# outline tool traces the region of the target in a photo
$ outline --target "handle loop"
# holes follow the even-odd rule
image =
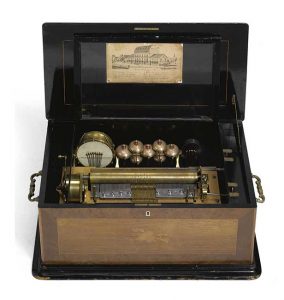
[[[264,195],[262,186],[260,177],[256,175],[253,175],[252,173],[252,178],[255,179],[256,187],[257,187],[258,197],[256,199],[257,202],[260,203],[264,203],[265,201],[265,195]]]
[[[42,171],[39,171],[39,172],[32,174],[30,178],[30,184],[28,198],[29,201],[33,202],[37,201],[38,203],[39,197],[40,196],[34,197],[35,187],[36,179],[35,178],[39,176],[42,176]]]

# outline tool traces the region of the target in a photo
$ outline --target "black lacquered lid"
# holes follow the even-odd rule
[[[203,117],[231,119],[235,117],[231,99],[236,94],[238,118],[244,119],[248,28],[247,24],[56,24],[51,23],[43,25],[46,98],[46,109],[47,119],[104,118],[194,118]]]

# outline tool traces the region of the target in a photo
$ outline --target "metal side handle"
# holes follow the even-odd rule
[[[259,203],[264,203],[265,201],[265,195],[264,195],[262,186],[260,177],[256,175],[253,175],[252,173],[252,178],[255,179],[256,186],[258,194],[258,198],[257,196],[256,201]]]
[[[34,202],[39,200],[39,196],[35,197],[34,198],[35,187],[36,179],[35,178],[39,176],[42,176],[42,171],[39,171],[39,172],[32,174],[30,178],[30,184],[28,198],[29,201]]]

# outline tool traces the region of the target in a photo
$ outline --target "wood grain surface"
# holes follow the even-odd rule
[[[233,208],[196,208],[192,209],[166,208],[69,208],[65,209],[43,208],[40,212],[40,231],[42,258],[45,263],[53,264],[57,263],[68,264],[174,264],[201,263],[251,263],[252,257],[254,233],[255,209]]]

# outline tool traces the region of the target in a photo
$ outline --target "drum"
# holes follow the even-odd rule
[[[84,134],[81,138],[78,147],[76,151],[76,156],[78,160],[83,166],[98,167],[105,167],[109,165],[112,161],[114,157],[114,146],[112,141],[110,137],[106,134],[102,132],[96,131],[92,131]]]

